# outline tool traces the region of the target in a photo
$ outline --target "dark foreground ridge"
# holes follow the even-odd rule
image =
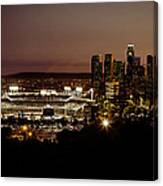
[[[148,125],[144,125],[143,123],[139,123],[135,124],[124,124],[126,125],[117,124],[108,131],[102,131],[98,125],[86,126],[79,133],[65,130],[58,135],[59,143],[57,144],[52,144],[47,142],[43,143],[33,140],[24,142],[20,142],[12,140],[7,140],[6,137],[8,132],[7,129],[2,129],[2,172],[2,176],[19,177],[38,177],[61,178],[75,178],[98,179],[118,179],[141,180],[153,180],[157,178],[157,167],[153,163],[156,156],[157,148],[154,143],[154,132],[157,127],[156,126],[152,127]],[[153,175],[155,170],[156,175]]]

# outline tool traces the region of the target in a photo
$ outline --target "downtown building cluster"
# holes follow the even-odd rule
[[[126,61],[118,61],[114,59],[111,53],[105,55],[103,60],[101,55],[96,55],[92,56],[91,61],[92,82],[92,86],[95,92],[95,99],[99,99],[102,97],[115,103],[124,103],[128,99],[132,99],[136,102],[140,100],[141,96],[144,100],[148,100],[152,106],[154,103],[154,97],[156,96],[154,92],[157,88],[157,67],[156,58],[151,55],[146,55],[146,63],[144,67],[141,62],[141,58],[135,55],[135,49],[134,44],[128,44],[126,55]]]

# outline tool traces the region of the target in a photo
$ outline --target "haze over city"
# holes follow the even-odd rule
[[[153,33],[153,2],[128,3],[78,4],[46,5],[28,5],[2,6],[2,73],[3,75],[21,72],[90,72],[90,59],[92,55],[101,53],[102,55],[106,53],[112,53],[116,59],[124,61],[125,60],[125,51],[129,42],[134,43],[135,45],[136,54],[142,58],[142,63],[145,63],[145,56],[150,53],[153,55],[153,42],[154,38]]]

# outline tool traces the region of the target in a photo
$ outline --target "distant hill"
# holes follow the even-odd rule
[[[2,78],[27,78],[31,79],[31,78],[33,79],[38,78],[42,79],[40,78],[55,78],[66,79],[64,78],[69,79],[87,79],[91,78],[91,73],[70,73],[64,72],[58,73],[54,73],[38,72],[21,72],[23,73],[19,73],[8,75],[2,76]]]

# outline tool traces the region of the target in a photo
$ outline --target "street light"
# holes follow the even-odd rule
[[[104,127],[108,127],[109,126],[109,122],[108,119],[104,119],[102,122],[102,123]]]
[[[23,131],[27,131],[28,129],[27,125],[23,125],[22,128]]]
[[[32,132],[29,132],[28,135],[30,138],[32,136]]]

